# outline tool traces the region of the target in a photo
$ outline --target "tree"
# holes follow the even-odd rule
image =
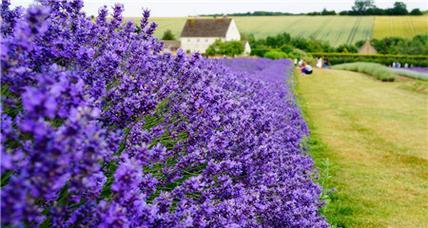
[[[423,15],[423,14],[420,10],[419,8],[417,8],[413,9],[410,13],[410,15]]]
[[[355,0],[354,6],[352,7],[352,11],[356,14],[361,15],[365,15],[368,9],[370,9],[375,7],[374,2],[374,0]]]
[[[401,2],[396,2],[395,1],[394,6],[391,10],[391,14],[394,15],[407,15],[408,13],[407,7],[405,3]]]
[[[345,44],[338,46],[336,50],[336,52],[345,53],[357,53],[358,51],[358,50],[354,45],[348,44]]]
[[[171,30],[169,30],[169,29],[165,31],[163,35],[162,40],[176,40],[175,36],[174,35]]]

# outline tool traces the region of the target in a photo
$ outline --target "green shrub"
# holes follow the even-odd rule
[[[251,55],[262,57],[264,57],[264,55],[268,52],[272,50],[273,49],[266,46],[262,45],[260,46],[254,47],[254,48],[252,47],[251,51]]]
[[[218,55],[224,55],[233,57],[242,54],[244,51],[244,46],[241,41],[232,41],[224,42],[220,40],[216,40],[213,44],[208,47],[205,53],[205,54],[209,56]]]
[[[270,51],[266,53],[265,53],[264,57],[266,58],[275,59],[275,60],[277,59],[286,58],[288,57],[287,54],[281,51],[273,50]]]
[[[285,53],[289,53],[292,52],[294,48],[292,48],[294,47],[288,44],[283,45],[280,49],[281,51]]]
[[[175,36],[174,35],[171,30],[169,30],[169,29],[165,31],[162,37],[162,40],[176,40]]]
[[[333,69],[342,70],[354,71],[357,72],[364,73],[382,81],[393,81],[396,79],[397,75],[387,67],[384,66],[380,64],[372,63],[360,62],[356,62],[354,63],[350,63],[337,65],[333,66]]]

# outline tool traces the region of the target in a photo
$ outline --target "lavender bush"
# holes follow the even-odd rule
[[[408,70],[422,73],[427,73],[428,75],[428,67],[410,67],[412,68],[407,68]]]
[[[312,161],[301,149],[300,142],[307,133],[307,128],[294,103],[292,95],[283,82],[291,64],[287,61],[253,60],[231,60],[209,61],[196,55],[187,58],[181,50],[175,56],[160,53],[162,46],[152,35],[156,27],[155,23],[148,23],[149,11],[144,11],[139,29],[131,22],[122,22],[123,5],[115,5],[110,20],[106,7],[100,9],[98,17],[93,21],[82,12],[83,2],[78,0],[42,0],[39,5],[23,10],[10,10],[8,1],[2,0],[1,53],[2,83],[1,117],[1,226],[116,227],[328,227],[327,223],[319,214],[321,189],[313,182]]]

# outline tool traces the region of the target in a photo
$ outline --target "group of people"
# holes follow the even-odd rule
[[[312,66],[301,59],[300,60],[296,59],[294,60],[294,64],[300,68],[302,75],[308,75],[312,74],[313,70]],[[316,67],[321,69],[322,68],[329,68],[330,66],[328,59],[318,58],[317,61]]]
[[[391,66],[389,67],[396,68],[402,68],[402,66],[400,62],[393,62]],[[410,65],[407,63],[405,63],[403,67],[406,68],[413,67],[413,65],[408,66]]]
[[[330,68],[330,63],[328,59],[329,58],[322,59],[324,58],[318,58],[317,61],[317,65],[316,63],[317,68],[321,68],[319,69],[326,68]]]

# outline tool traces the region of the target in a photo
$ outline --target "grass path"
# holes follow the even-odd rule
[[[349,227],[428,227],[428,95],[404,89],[403,82],[386,83],[378,81],[358,73],[333,70],[319,70],[309,77],[298,77],[296,90],[301,105],[311,129],[312,136],[309,144],[311,152],[321,172],[323,184],[328,187],[335,187],[336,191],[330,197],[331,202],[324,209],[324,213],[333,225]]]

